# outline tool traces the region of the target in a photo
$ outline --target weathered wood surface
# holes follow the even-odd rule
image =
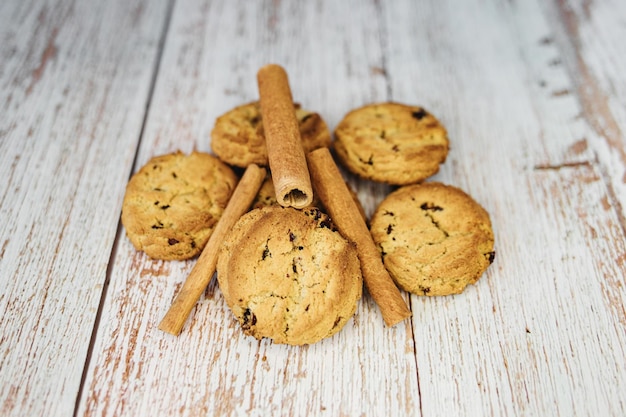
[[[100,304],[118,224],[123,188],[134,160],[159,48],[159,41],[167,12],[166,2],[140,1],[75,2],[59,0],[54,2],[22,1],[3,1],[0,7],[0,270],[0,416],[71,415],[74,411],[98,309]]]
[[[624,235],[610,180],[604,181],[603,166],[591,144],[602,140],[582,116],[583,109],[562,59],[550,22],[532,2],[481,4],[433,1],[433,8],[412,13],[393,10],[385,16],[391,39],[426,39],[422,42],[396,43],[396,59],[388,59],[387,71],[394,98],[403,101],[419,97],[432,104],[450,130],[452,151],[439,179],[461,186],[483,204],[491,214],[496,234],[496,260],[481,282],[458,297],[430,299],[413,297],[414,327],[422,409],[424,415],[593,415],[620,415],[624,406],[626,320],[624,279],[626,275]],[[425,82],[404,83],[413,74]],[[413,62],[401,61],[406,56],[423,57]],[[419,28],[439,28],[431,33]]]
[[[580,145],[586,145],[588,140],[606,183],[612,201],[618,213],[622,227],[626,231],[626,84],[624,77],[626,62],[622,57],[626,55],[626,44],[620,40],[626,35],[626,28],[623,17],[626,13],[626,4],[618,0],[595,2],[580,0],[568,2],[560,1],[553,4],[547,2],[544,6],[547,10],[550,21],[559,23],[553,26],[554,37],[546,40],[558,42],[562,63],[566,65],[571,81],[571,87],[561,90],[576,94],[580,104],[580,117],[584,119],[592,133]]]
[[[261,2],[192,0],[33,3],[9,0],[0,4],[0,351],[0,415],[507,415],[620,416],[626,414],[626,137],[625,1],[500,1],[494,0]],[[441,298],[408,297],[414,317],[391,329],[385,327],[377,308],[366,293],[353,320],[336,336],[307,347],[288,347],[243,336],[213,280],[178,338],[156,328],[195,262],[156,262],[135,251],[117,222],[127,176],[155,155],[177,150],[210,150],[210,132],[216,117],[234,106],[257,99],[256,70],[271,61],[287,68],[294,97],[305,107],[320,112],[332,129],[348,110],[369,102],[391,100],[424,105],[447,125],[452,146],[448,160],[434,179],[464,188],[491,213],[496,236],[496,260],[482,279],[460,296]],[[390,189],[347,176],[369,214]]]

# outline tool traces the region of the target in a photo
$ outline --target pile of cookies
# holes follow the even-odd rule
[[[438,172],[440,164],[444,163],[448,154],[449,144],[446,130],[437,119],[423,108],[396,103],[384,103],[364,106],[347,114],[336,129],[334,146],[338,159],[348,170],[365,179],[400,186],[380,203],[370,220],[370,231],[381,252],[385,266],[399,287],[414,294],[435,296],[461,293],[467,285],[475,283],[494,259],[494,237],[488,213],[466,193],[454,186],[424,180]]]
[[[355,313],[364,282],[383,314],[386,324],[392,325],[411,315],[396,287],[418,295],[443,295],[461,293],[467,285],[476,282],[494,258],[494,238],[487,212],[467,194],[455,187],[425,180],[437,172],[447,156],[449,144],[446,130],[433,115],[420,107],[394,103],[371,104],[349,112],[334,130],[334,142],[322,116],[291,102],[302,147],[309,163],[315,191],[311,203],[297,208],[283,204],[272,177],[275,172],[269,159],[261,102],[253,102],[234,108],[217,119],[210,138],[213,154],[194,152],[189,155],[178,152],[153,158],[129,179],[123,204],[122,221],[128,237],[136,249],[157,260],[185,260],[201,255],[196,266],[203,284],[196,284],[195,295],[205,288],[215,269],[223,297],[247,335],[295,345],[314,343],[339,331]],[[341,178],[338,184],[323,184],[324,178],[342,177],[334,165],[334,157],[346,169],[365,180],[384,182],[398,187],[380,203],[369,222],[355,194]],[[240,180],[237,171],[259,166],[253,188],[253,195],[246,201],[236,192],[245,185],[247,173]],[[177,335],[195,299],[180,311],[167,313],[178,316],[178,325],[160,327]],[[371,276],[379,263],[390,284]],[[227,212],[235,199],[241,207],[236,214]],[[191,298],[186,293],[187,282],[178,298]],[[209,241],[221,220],[221,230]]]

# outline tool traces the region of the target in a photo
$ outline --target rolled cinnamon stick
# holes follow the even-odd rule
[[[258,192],[266,174],[266,170],[252,163],[247,168],[232,195],[225,209],[195,265],[169,310],[159,324],[161,330],[174,335],[179,335],[185,322],[194,306],[208,285],[215,272],[219,248],[228,233],[240,217],[247,211]]]
[[[383,264],[380,253],[375,244],[364,220],[359,211],[339,170],[327,148],[320,148],[309,153],[307,157],[314,189],[318,197],[323,203],[336,226],[345,237],[356,244],[358,256],[360,260],[365,283],[369,292],[381,311],[384,321],[388,326],[392,326],[411,316],[411,313],[395,284]]]
[[[280,65],[270,64],[261,68],[257,74],[258,89],[269,164],[277,199],[280,205],[287,207],[303,208],[311,204],[313,197],[313,193],[304,150],[302,146],[298,122],[295,114],[292,96],[285,70]]]

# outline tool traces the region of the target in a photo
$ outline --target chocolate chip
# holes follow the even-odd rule
[[[411,113],[412,117],[418,120],[420,120],[427,116],[429,114],[423,109],[421,109],[419,110]]]
[[[320,210],[316,208],[312,208],[309,212],[310,215],[314,217],[312,218],[316,221],[319,220],[322,216],[322,214]]]
[[[168,240],[168,244],[170,245],[174,245],[180,242],[178,240],[173,238],[169,238]]]
[[[490,264],[493,263],[493,262],[495,258],[495,251],[492,251],[485,254],[485,257],[486,255],[488,261]]]
[[[290,231],[289,234],[289,241],[292,242],[296,239],[296,238],[295,234]]]
[[[262,254],[262,260],[265,260],[269,255],[271,258],[271,254],[269,250],[268,246],[266,246]]]
[[[173,179],[174,177],[176,179],[177,178],[177,174],[174,172],[172,172]]]
[[[393,229],[393,225],[391,224],[389,224],[386,230],[387,235],[391,234],[391,233]]]
[[[423,210],[438,211],[443,211],[443,208],[434,204],[424,203],[419,207]]]
[[[331,229],[331,223],[329,219],[325,219],[319,223],[319,227],[322,228],[326,228]]]
[[[242,327],[244,331],[248,331],[257,323],[257,319],[254,313],[252,313],[250,309],[246,308],[243,315],[243,320]]]
[[[164,205],[160,207],[161,209],[165,210],[171,207],[170,206],[170,205]]]

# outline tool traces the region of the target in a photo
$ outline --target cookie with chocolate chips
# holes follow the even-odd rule
[[[448,153],[449,142],[446,130],[434,116],[421,107],[389,102],[367,105],[349,112],[342,120],[335,130],[335,141],[333,145],[339,161],[351,172],[365,179],[396,185],[405,185],[420,182],[438,172],[440,164],[444,163]]]
[[[202,251],[223,211],[237,183],[237,177],[231,168],[217,158],[207,153],[196,152],[186,155],[181,152],[153,157],[128,182],[123,203],[121,219],[129,239],[137,250],[143,251],[152,258],[166,260],[181,260],[194,257]]]
[[[211,146],[214,153],[222,160],[231,165],[244,168],[253,163],[263,166],[268,166],[268,159],[262,120],[260,105],[258,101],[239,106],[218,117],[211,133]],[[299,105],[295,104],[295,111],[299,126],[303,149],[308,152],[321,147],[329,147],[331,140],[330,133],[326,124],[322,117],[317,113],[302,109]]]
[[[274,205],[252,210],[240,218],[220,249],[217,265],[217,278],[225,300],[246,333],[258,339],[269,338],[274,342],[294,345],[311,344],[337,333],[353,315],[362,293],[362,276],[355,246],[344,238],[334,227],[329,218],[315,207],[301,210]]]
[[[415,294],[433,296],[461,293],[468,285],[476,282],[494,259],[494,237],[488,213],[466,193],[458,188],[440,183],[427,183],[404,186],[391,193],[380,203],[372,217],[370,229],[373,238],[380,249],[385,266],[400,288]]]

